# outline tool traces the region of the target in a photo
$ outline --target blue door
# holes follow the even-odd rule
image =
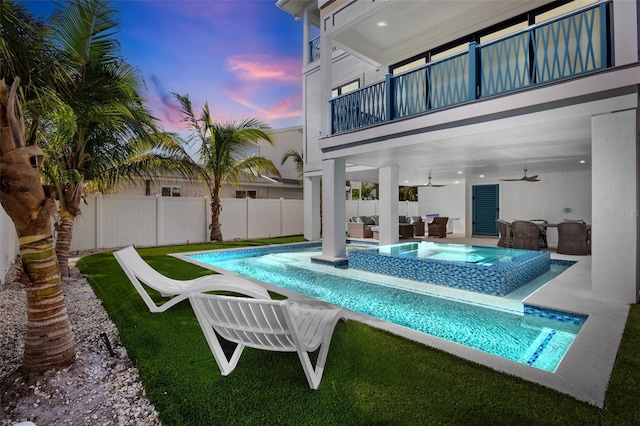
[[[492,185],[474,185],[472,188],[472,214],[473,218],[472,227],[472,234],[479,236],[498,236],[498,232],[496,220],[499,218],[499,184]]]

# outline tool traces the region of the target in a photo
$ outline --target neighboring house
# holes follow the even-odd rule
[[[304,21],[304,58],[303,73],[305,236],[309,239],[320,239],[320,191],[322,195],[323,258],[336,259],[345,258],[345,180],[380,183],[380,242],[388,244],[398,241],[398,185],[424,185],[428,177],[445,188],[419,187],[421,214],[436,213],[462,219],[456,223],[468,236],[497,236],[496,219],[541,218],[556,222],[575,217],[592,224],[592,297],[598,299],[632,304],[639,300],[639,165],[640,2],[627,0],[555,2],[545,1],[464,1],[277,0],[277,7]],[[518,178],[526,174],[540,176],[540,182],[506,182],[502,178]],[[495,208],[482,209],[482,202],[495,203]]]
[[[256,177],[252,182],[242,182],[239,188],[223,184],[221,198],[229,198],[288,199],[303,199],[303,193],[294,162],[290,159],[281,165],[281,160],[284,153],[290,149],[302,150],[302,126],[286,128],[268,131],[274,142],[274,146],[262,141],[257,144],[254,155],[261,155],[271,159],[281,173],[281,178],[273,176],[264,176]],[[120,188],[117,192],[122,195],[176,196],[193,197],[209,196],[209,190],[203,183],[182,178],[168,176],[152,181],[141,182],[137,186]]]

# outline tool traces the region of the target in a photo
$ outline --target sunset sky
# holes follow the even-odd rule
[[[148,105],[166,130],[182,133],[184,129],[178,104],[170,93],[189,94],[195,110],[198,114],[207,100],[213,115],[220,120],[248,116],[260,118],[276,129],[302,124],[301,100],[302,24],[275,6],[275,0],[129,0],[111,2],[112,7],[119,11],[120,31],[116,36],[120,40],[122,57],[141,70],[147,85],[146,99]],[[55,8],[55,2],[43,0],[18,0],[35,15],[47,18]]]

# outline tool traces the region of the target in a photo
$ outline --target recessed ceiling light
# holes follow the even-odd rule
[[[404,183],[409,183],[409,181],[407,180],[405,180]]]
[[[486,176],[482,174],[478,176],[481,178],[484,178]]]
[[[377,23],[377,26],[382,27],[386,27],[388,25],[387,22],[383,21],[381,21]]]
[[[587,162],[584,160],[580,160],[579,162],[580,164],[584,164]]]
[[[461,174],[464,172],[460,171],[457,171],[457,174]]]
[[[459,181],[454,181],[454,184],[459,184]]]

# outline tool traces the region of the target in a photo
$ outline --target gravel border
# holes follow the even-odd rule
[[[137,370],[120,341],[117,330],[90,286],[75,266],[75,259],[70,259],[70,276],[63,279],[63,286],[66,304],[76,341],[76,360],[70,365],[62,369],[49,371],[30,378],[20,369],[22,358],[26,328],[26,294],[15,270],[9,274],[5,284],[0,286],[0,389],[0,426],[10,426],[23,421],[31,421],[38,426],[51,425],[85,426],[90,424],[103,426],[118,425],[154,426],[160,424],[156,410],[147,398]]]

